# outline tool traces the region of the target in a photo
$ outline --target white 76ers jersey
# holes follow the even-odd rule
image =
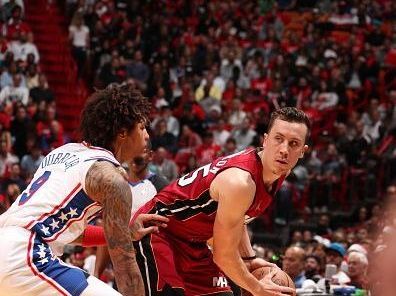
[[[70,243],[80,236],[89,221],[96,217],[102,209],[100,204],[89,198],[85,192],[85,179],[87,171],[95,161],[108,161],[118,166],[119,164],[110,151],[96,147],[89,147],[83,143],[71,143],[58,148],[49,153],[43,160],[29,185],[6,212],[0,216],[0,227],[11,226],[19,226],[34,231],[41,239],[49,244],[56,255],[60,255],[63,251],[64,244]]]

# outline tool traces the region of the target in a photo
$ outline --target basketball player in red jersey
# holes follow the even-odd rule
[[[248,149],[226,157],[218,159],[180,178],[166,187],[135,213],[154,213],[169,217],[168,227],[157,234],[148,235],[144,239],[149,241],[151,248],[137,249],[137,259],[145,283],[146,295],[233,295],[227,281],[226,276],[230,278],[234,283],[255,295],[288,295],[294,291],[290,288],[278,286],[271,281],[272,274],[267,275],[263,280],[259,281],[249,272],[260,266],[269,265],[266,261],[256,258],[250,243],[245,224],[262,213],[269,205],[284,179],[304,154],[308,147],[306,141],[309,135],[310,123],[308,117],[301,111],[295,108],[285,107],[274,112],[271,116],[267,133],[264,138],[262,150]],[[213,248],[211,252],[207,246],[207,240],[213,236]]]

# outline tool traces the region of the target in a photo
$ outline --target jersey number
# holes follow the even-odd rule
[[[51,175],[51,171],[45,171],[42,175],[35,180],[30,186],[31,187],[24,190],[26,191],[23,192],[19,201],[19,206],[22,205],[27,202],[42,185],[48,180],[50,175]]]
[[[192,184],[199,175],[199,174],[202,170],[202,178],[206,177],[211,172],[215,174],[219,171],[221,167],[225,165],[229,159],[244,153],[247,150],[243,150],[241,151],[224,157],[220,160],[212,167],[211,163],[201,167],[197,169],[193,172],[189,174],[187,174],[181,177],[178,181],[178,185],[183,187]]]

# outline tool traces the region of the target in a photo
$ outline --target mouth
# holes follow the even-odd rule
[[[282,165],[288,165],[288,162],[285,160],[277,159],[276,162]]]

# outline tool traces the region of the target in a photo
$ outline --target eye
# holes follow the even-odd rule
[[[291,147],[295,147],[299,146],[299,143],[296,141],[291,141],[290,144]]]
[[[275,140],[278,142],[282,142],[282,138],[279,136],[275,136]]]

